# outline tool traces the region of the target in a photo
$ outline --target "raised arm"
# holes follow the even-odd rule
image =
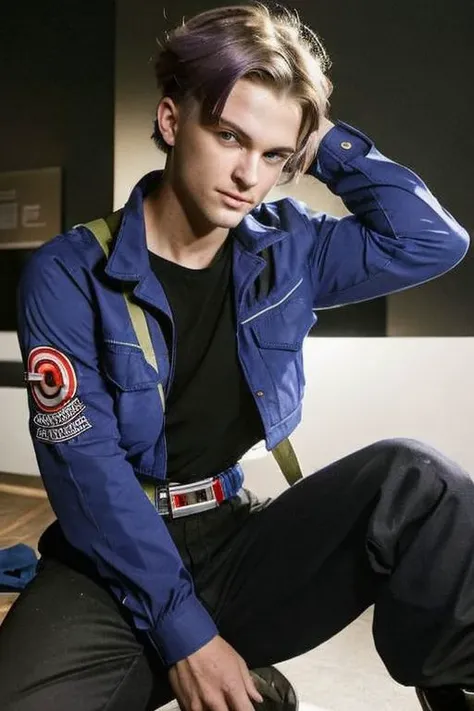
[[[333,193],[339,196],[352,214],[339,219],[301,208],[305,224],[314,242],[310,263],[314,287],[314,308],[327,308],[365,300],[391,293],[428,281],[453,268],[465,255],[469,242],[468,234],[440,204],[422,180],[414,172],[382,155],[365,134],[340,121],[333,127],[326,125],[315,159],[307,172],[326,184]]]

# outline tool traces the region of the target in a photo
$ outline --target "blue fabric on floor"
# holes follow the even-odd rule
[[[20,543],[5,549],[0,549],[0,592],[13,592],[20,591],[32,580],[36,573],[37,559],[35,551],[29,546]]]

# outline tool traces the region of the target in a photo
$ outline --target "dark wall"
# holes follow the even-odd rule
[[[333,61],[331,74],[336,88],[331,101],[334,116],[353,124],[370,135],[382,152],[418,172],[441,202],[472,234],[474,230],[474,210],[472,168],[474,161],[474,135],[472,129],[472,107],[474,103],[474,83],[471,77],[474,60],[472,33],[474,26],[474,3],[470,0],[400,0],[360,0],[356,4],[343,0],[295,0],[291,4],[322,37]],[[471,252],[458,268],[434,281],[390,297],[386,301],[387,335],[474,335],[474,260]],[[347,322],[360,325],[360,332],[369,334],[380,325],[383,308],[375,302],[320,313],[321,335],[325,327],[348,335]]]
[[[109,0],[94,3],[77,0],[22,0],[2,8],[0,26],[0,171],[31,169],[60,165],[63,170],[63,229],[109,212],[112,208],[113,192],[114,61],[115,3]],[[15,329],[14,294],[19,272],[29,252],[22,250],[0,251],[0,328],[7,331]]]

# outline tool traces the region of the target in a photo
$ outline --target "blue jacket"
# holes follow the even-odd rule
[[[137,183],[124,209],[123,222],[108,261],[96,241],[83,225],[49,241],[32,256],[24,272],[19,291],[19,339],[27,371],[37,372],[44,363],[61,373],[59,382],[53,372],[39,390],[35,382],[29,384],[30,428],[39,466],[54,510],[70,543],[91,558],[117,598],[131,611],[137,628],[146,630],[164,662],[170,665],[197,650],[217,633],[214,623],[195,595],[192,582],[160,516],[144,494],[136,475],[145,474],[162,480],[166,475],[166,449],[163,431],[163,413],[157,388],[158,378],[169,392],[173,368],[156,316],[160,311],[173,320],[162,287],[150,268],[146,245],[142,205],[145,189],[161,177],[154,172]],[[238,351],[243,370],[260,412],[269,449],[292,432],[300,421],[304,382],[301,353],[303,340],[316,318],[312,311],[373,298],[430,280],[455,266],[465,254],[469,237],[414,173],[381,155],[366,136],[340,121],[324,138],[309,172],[342,198],[352,215],[339,219],[313,211],[293,198],[262,204],[245,217],[235,232],[233,255]],[[146,312],[158,364],[158,374],[145,360],[132,327],[121,291],[126,285]],[[274,253],[275,272],[270,293],[258,301],[251,286],[266,263],[259,253],[266,246]]]

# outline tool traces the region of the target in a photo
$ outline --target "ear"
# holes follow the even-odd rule
[[[161,134],[167,145],[171,147],[175,145],[176,136],[178,125],[178,121],[179,113],[178,108],[174,101],[169,97],[163,97],[158,104],[156,117]]]

